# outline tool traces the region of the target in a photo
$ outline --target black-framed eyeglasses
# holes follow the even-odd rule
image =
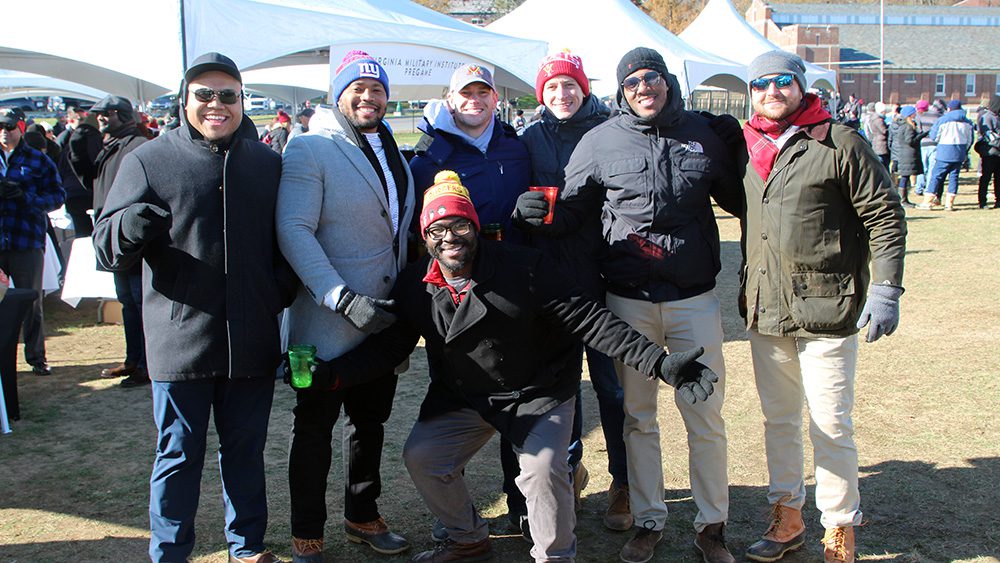
[[[662,79],[661,74],[655,71],[649,71],[638,77],[631,77],[627,78],[622,82],[622,86],[625,90],[633,92],[636,91],[641,83],[645,83],[649,87],[654,87],[659,84]]]
[[[791,84],[795,77],[791,74],[782,74],[768,78],[760,78],[750,81],[750,86],[753,90],[760,91],[766,91],[771,83],[773,82],[777,88],[785,88],[791,85]]]
[[[17,124],[3,123],[5,124],[0,124],[0,128],[7,131],[12,131],[17,128],[18,128]]]
[[[208,88],[200,88],[193,91],[196,100],[203,103],[208,103],[217,97],[222,104],[233,104],[237,102],[241,99],[242,95],[241,91],[231,89],[215,90]]]
[[[449,231],[456,236],[461,237],[467,236],[472,230],[473,225],[470,221],[464,220],[460,220],[449,225],[433,224],[425,230],[425,235],[435,241],[443,240]]]

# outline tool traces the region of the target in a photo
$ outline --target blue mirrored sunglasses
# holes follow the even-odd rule
[[[777,88],[785,88],[791,85],[794,79],[793,74],[783,74],[768,78],[760,78],[750,81],[750,86],[753,90],[762,91],[767,90],[772,82],[774,83]]]

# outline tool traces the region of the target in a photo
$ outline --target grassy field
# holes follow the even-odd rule
[[[907,562],[1000,561],[1000,376],[1000,299],[1000,278],[994,269],[1000,261],[1000,211],[975,210],[973,195],[962,195],[956,213],[911,211],[901,325],[895,335],[861,347],[857,381],[856,437],[860,452],[862,504],[867,524],[857,532],[861,560]],[[97,376],[100,369],[117,363],[124,353],[120,326],[95,325],[96,309],[91,302],[74,311],[50,297],[47,304],[49,357],[55,372],[51,378],[33,378],[20,363],[22,416],[11,435],[0,435],[0,562],[143,561],[147,544],[147,490],[155,436],[148,388],[124,390]],[[735,284],[739,254],[737,221],[719,214],[725,267],[717,289],[724,305],[728,383],[725,413],[728,425],[731,510],[728,530],[729,546],[738,556],[765,528],[767,480],[759,404],[754,390],[748,343],[735,309]],[[426,387],[426,362],[418,349],[409,372],[401,378],[384,450],[382,512],[392,527],[410,539],[415,551],[396,557],[382,557],[346,541],[341,531],[343,471],[337,446],[328,495],[327,562],[404,561],[416,551],[431,548],[429,532],[433,520],[416,493],[401,463],[400,452]],[[681,422],[666,391],[661,391],[661,424],[666,496],[671,515],[654,561],[696,562],[691,524],[695,511],[688,486],[686,447]],[[592,475],[578,523],[579,562],[612,562],[629,535],[605,530],[601,522],[609,479],[593,391],[585,380],[585,461]],[[281,385],[276,389],[267,450],[270,523],[267,540],[279,555],[290,557],[287,463],[293,399],[291,390]],[[478,506],[490,520],[500,561],[529,561],[527,544],[507,531],[495,439],[471,463],[467,475]],[[204,563],[226,561],[218,470],[211,454],[204,470],[194,561]],[[807,463],[810,499],[805,511],[809,537],[803,550],[785,559],[793,563],[821,561],[819,515],[812,503],[811,463]],[[971,194],[973,177],[964,176],[962,192]]]

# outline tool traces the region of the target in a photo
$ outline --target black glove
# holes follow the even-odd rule
[[[24,194],[19,181],[7,179],[2,179],[2,197],[5,199],[18,199],[23,198]]]
[[[352,289],[345,289],[336,307],[336,311],[344,316],[347,321],[360,331],[368,334],[377,333],[392,325],[396,320],[396,316],[388,310],[395,306],[394,300],[379,299],[355,293]]]
[[[526,191],[519,195],[516,204],[513,216],[513,220],[520,225],[526,225],[532,227],[538,227],[543,225],[545,217],[547,216],[549,207],[543,191]]]
[[[332,373],[329,362],[318,358],[314,358],[315,365],[311,366],[312,376],[312,383],[309,387],[300,389],[292,387],[297,391],[304,391],[323,390],[334,391],[339,387],[340,381],[338,377]],[[282,356],[282,370],[284,383],[291,386],[291,371],[290,362],[287,352]]]
[[[171,213],[153,204],[143,203],[135,203],[126,208],[121,219],[121,236],[134,245],[144,245],[169,230],[172,220]]]
[[[732,155],[741,166],[745,166],[749,159],[745,138],[739,122],[736,118],[728,114],[724,114],[716,116],[705,112],[700,113],[710,119],[709,125],[712,130],[723,142],[730,151]]]
[[[695,360],[705,352],[702,346],[695,349],[673,354],[665,354],[657,366],[655,376],[676,389],[687,404],[694,404],[698,401],[705,401],[714,391],[713,383],[718,382],[718,376],[711,369]]]

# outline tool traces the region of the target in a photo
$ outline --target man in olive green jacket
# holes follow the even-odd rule
[[[770,480],[768,497],[774,519],[763,539],[748,548],[748,559],[773,562],[804,543],[805,528],[800,512],[805,501],[801,407],[805,398],[811,419],[810,438],[815,451],[816,503],[822,513],[827,561],[853,561],[854,527],[861,523],[857,454],[851,423],[858,330],[868,323],[867,342],[892,333],[898,324],[906,230],[904,212],[885,168],[860,134],[832,121],[814,94],[805,94],[804,65],[798,56],[780,51],[763,54],[749,65],[750,92],[755,114],[743,129],[751,162],[744,179],[747,202],[743,241],[745,258],[740,309],[747,321],[757,387],[765,420],[765,438]],[[869,265],[875,281],[864,295],[870,280]]]

